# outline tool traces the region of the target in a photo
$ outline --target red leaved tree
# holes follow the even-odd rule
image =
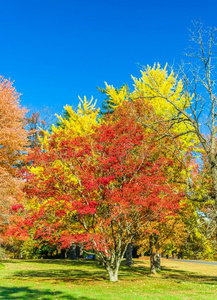
[[[30,228],[35,228],[34,238],[47,240],[53,243],[61,243],[62,247],[67,247],[74,243],[82,243],[86,249],[93,249],[103,262],[108,273],[111,281],[117,281],[119,268],[128,244],[135,238],[138,232],[147,235],[146,227],[152,222],[166,222],[166,217],[176,214],[179,209],[179,204],[182,194],[174,191],[173,187],[167,181],[167,170],[172,167],[172,160],[164,157],[156,143],[151,143],[154,134],[143,128],[133,117],[129,117],[124,111],[118,112],[107,118],[106,122],[96,129],[92,135],[74,138],[69,132],[51,135],[45,152],[37,149],[29,156],[32,166],[26,174],[27,182],[26,193],[29,200],[29,218],[25,220]]]

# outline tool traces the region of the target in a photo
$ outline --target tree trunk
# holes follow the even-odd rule
[[[215,205],[214,204],[215,210],[215,214],[217,211],[217,159],[212,155],[211,154],[209,158],[210,160],[210,164],[211,174],[213,182],[214,191]],[[213,151],[215,151],[214,149]]]
[[[61,249],[60,258],[61,259],[65,259],[66,257],[66,250],[65,249]]]
[[[82,244],[78,247],[80,247],[80,251],[79,256],[81,258],[83,258],[84,254],[84,248]]]
[[[155,252],[156,253],[152,253],[150,256],[150,270],[151,274],[156,274],[156,271],[161,269],[161,263],[160,254]]]
[[[80,258],[80,246],[77,245],[76,248],[76,258]]]
[[[115,258],[111,260],[107,260],[103,259],[105,266],[105,267],[107,271],[109,276],[109,280],[112,282],[117,282],[118,280],[118,273],[121,262],[123,258],[124,257],[118,257],[120,258]]]
[[[105,268],[107,269],[109,276],[109,280],[112,282],[117,282],[118,280],[118,273],[119,267],[117,267],[114,269],[113,269],[110,267]]]
[[[130,242],[127,247],[126,254],[126,265],[130,267],[133,265],[132,254],[132,245]]]
[[[72,244],[69,249],[68,252],[68,258],[71,259],[77,259],[76,250],[76,244]]]
[[[156,262],[155,260],[156,264],[156,268],[157,270],[161,270],[161,254],[157,252],[156,255]]]
[[[159,252],[153,249],[156,248],[157,240],[158,240],[158,236],[151,235],[149,240],[150,244],[150,273],[152,274],[156,274],[156,271],[161,269],[161,257]]]
[[[156,274],[156,268],[155,259],[155,255],[152,253],[150,256],[150,273],[152,274]]]

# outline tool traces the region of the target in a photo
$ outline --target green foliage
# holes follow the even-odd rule
[[[22,257],[23,257],[27,259],[35,259],[46,258],[50,258],[54,257],[57,252],[57,250],[56,246],[51,245],[48,243],[44,243],[39,245],[37,241],[33,240],[29,240],[25,242],[24,243],[21,251]]]

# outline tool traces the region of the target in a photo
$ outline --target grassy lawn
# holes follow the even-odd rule
[[[151,300],[158,299],[162,300],[165,299],[198,299],[217,299],[217,266],[193,264],[193,263],[176,262],[163,259],[162,264],[163,268],[157,275],[153,276],[149,275],[149,262],[148,258],[134,260],[133,268],[128,268],[123,265],[119,273],[119,281],[116,283],[110,283],[105,270],[94,261],[45,260],[11,260],[1,261],[0,266],[0,299],[23,299],[21,300],[38,299],[45,300],[49,299],[56,300],[65,299],[92,300],[96,299],[101,300],[105,299],[110,300],[121,299],[134,300],[146,299]]]

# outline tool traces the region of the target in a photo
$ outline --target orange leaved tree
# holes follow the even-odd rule
[[[12,82],[0,76],[0,232],[1,238],[0,242],[2,242],[2,238],[5,228],[9,223],[10,212],[12,205],[16,203],[17,199],[21,196],[21,182],[16,176],[18,168],[22,163],[27,142],[27,132],[25,129],[25,119],[26,109],[21,107],[19,103],[19,95],[14,87]]]

